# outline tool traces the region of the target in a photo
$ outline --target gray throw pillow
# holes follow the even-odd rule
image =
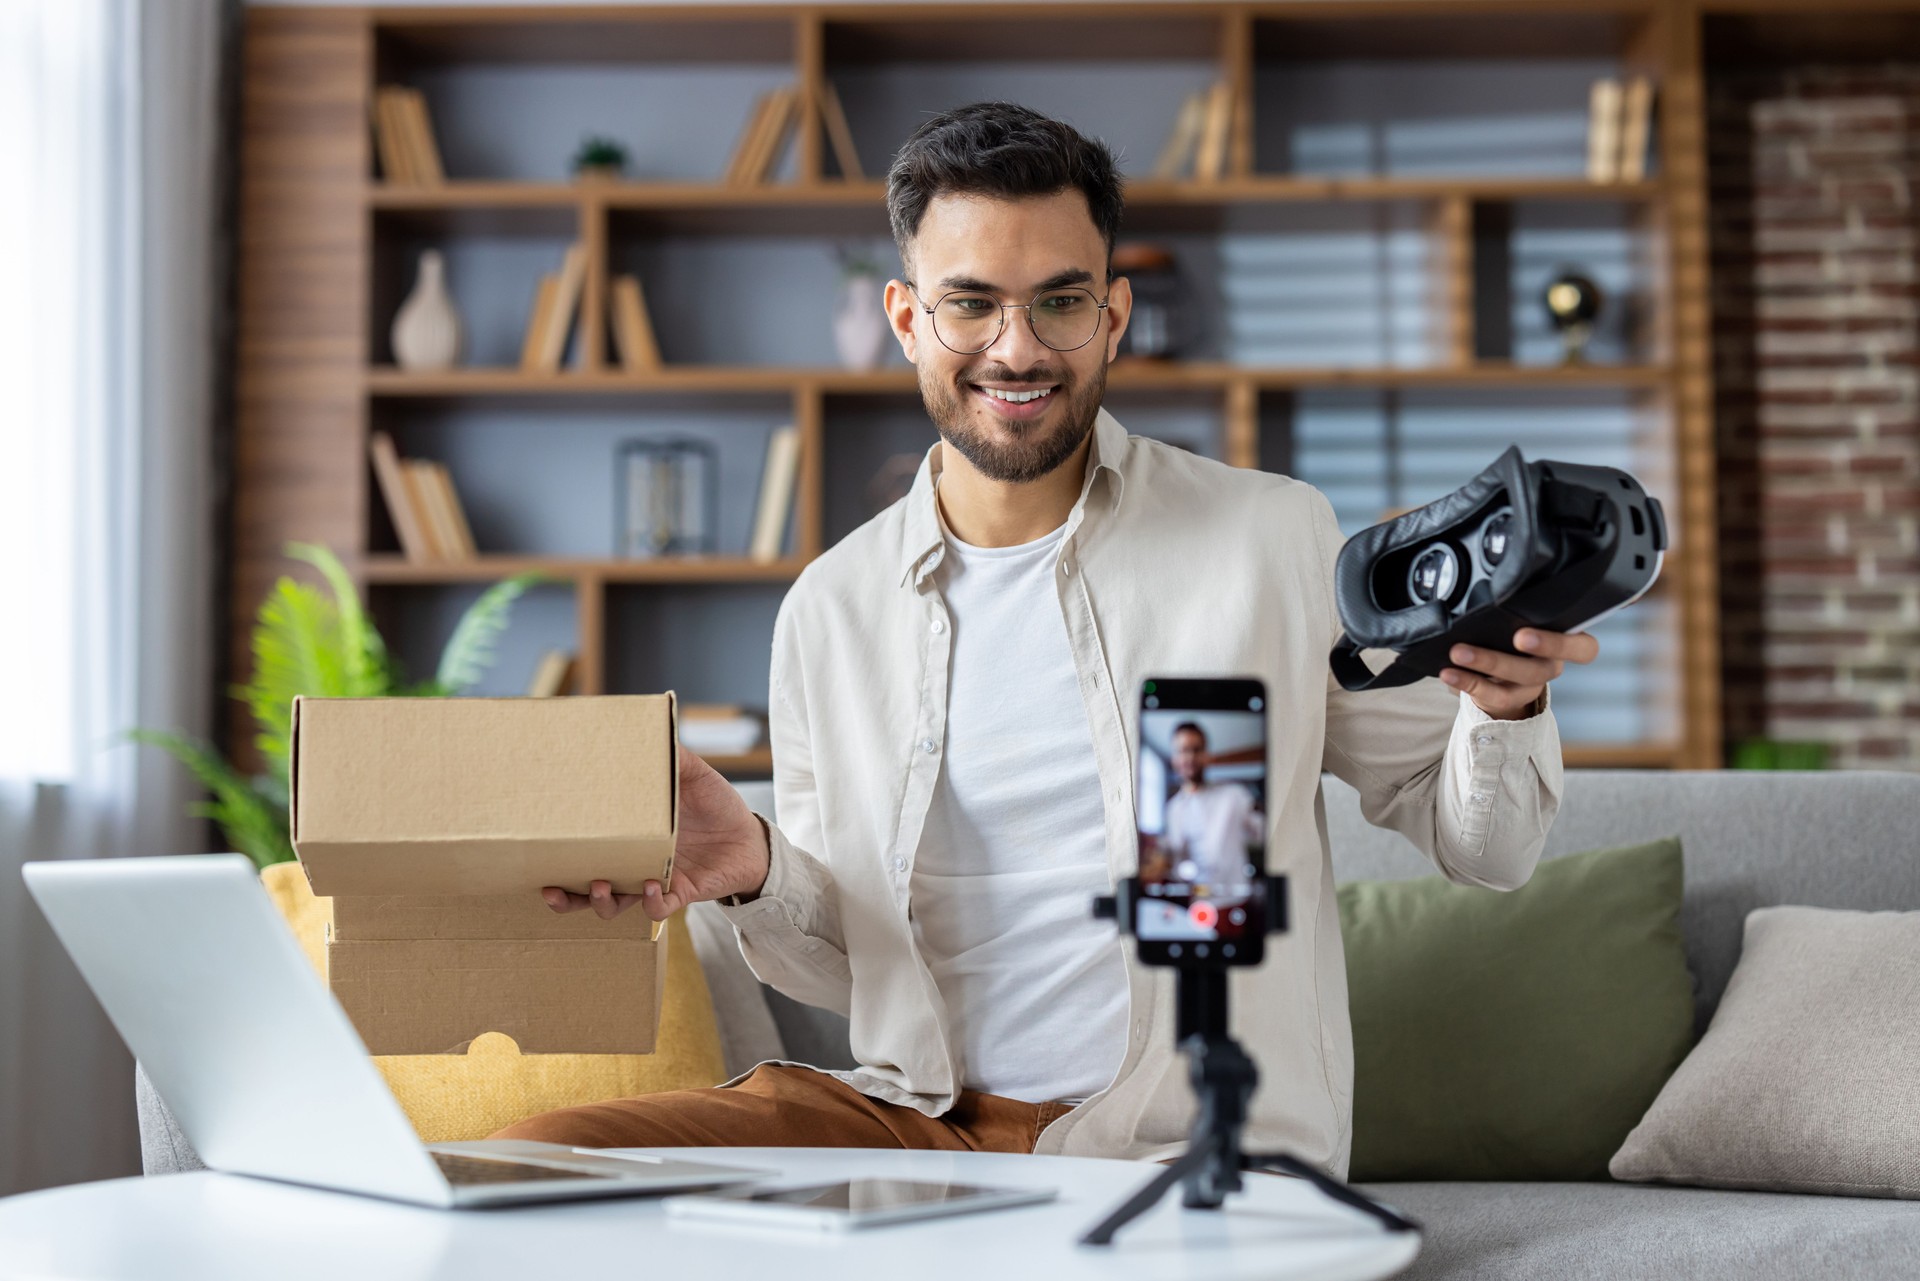
[[[1741,958],[1707,1032],[1671,1078],[1608,1165],[1615,1178],[1721,1188],[1920,1199],[1920,912],[1868,912],[1775,906],[1748,914]]]

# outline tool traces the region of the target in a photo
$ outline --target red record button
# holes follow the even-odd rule
[[[1212,930],[1217,924],[1219,915],[1218,910],[1213,904],[1203,901],[1190,903],[1189,917],[1198,928]]]

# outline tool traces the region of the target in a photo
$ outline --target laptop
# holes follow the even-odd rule
[[[320,981],[245,856],[221,854],[24,864],[25,882],[87,982],[200,1156],[210,1169],[441,1207],[473,1207],[711,1188],[769,1177],[772,1172],[662,1158],[614,1156],[553,1144],[512,1140],[422,1145],[343,1010]]]

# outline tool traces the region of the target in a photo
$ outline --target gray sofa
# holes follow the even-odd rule
[[[1830,1276],[1862,1281],[1920,1277],[1920,1202],[1596,1183],[1404,1183],[1371,1185],[1367,1190],[1424,1222],[1423,1252],[1404,1275],[1410,1278],[1734,1278],[1744,1281]],[[1683,921],[1689,964],[1697,979],[1697,1023],[1703,1030],[1738,959],[1743,921],[1751,908],[1779,904],[1920,911],[1920,776],[1889,774],[1662,773],[1574,771],[1547,847],[1547,856],[1677,834],[1684,840],[1687,882]],[[789,1001],[754,981],[717,912],[695,911],[689,923],[714,996],[730,1071],[776,1056],[835,1067],[850,1062],[845,1020]],[[1430,874],[1430,865],[1399,836],[1366,825],[1349,788],[1328,779],[1328,818],[1337,879],[1399,879]],[[138,1082],[147,1173],[196,1168],[199,1163],[142,1077]],[[755,807],[771,813],[770,787],[743,785]]]

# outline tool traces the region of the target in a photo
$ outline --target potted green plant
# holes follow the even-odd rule
[[[572,161],[571,167],[576,179],[595,179],[606,180],[619,177],[624,171],[628,157],[625,147],[614,139],[597,136],[589,136],[583,140]]]
[[[350,575],[328,548],[294,542],[286,553],[319,569],[332,594],[285,576],[276,582],[261,605],[250,638],[255,667],[248,683],[231,691],[252,710],[263,772],[243,775],[210,746],[182,733],[139,729],[129,732],[130,739],[166,750],[191,771],[211,795],[191,807],[191,813],[214,820],[231,848],[249,856],[260,868],[293,859],[288,822],[288,767],[292,701],[296,695],[338,697],[453,696],[475,685],[493,661],[496,643],[509,622],[512,605],[540,575],[518,575],[491,586],[464,612],[442,652],[433,679],[409,682],[366,614]]]

